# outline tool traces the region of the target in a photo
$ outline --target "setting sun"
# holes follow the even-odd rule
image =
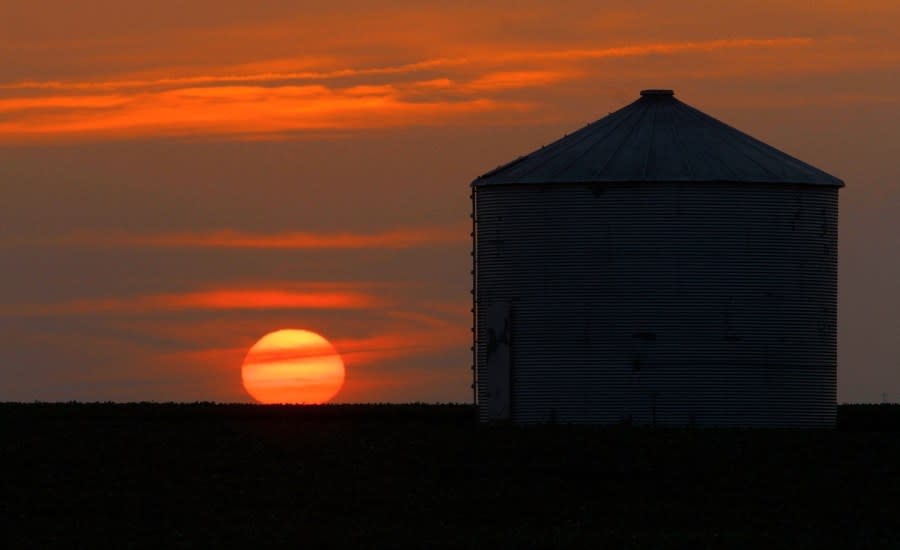
[[[257,401],[268,404],[278,403],[313,404],[326,403],[336,395],[343,385],[345,374],[343,360],[330,342],[320,335],[311,331],[286,329],[269,333],[252,346],[243,362],[242,379],[246,391]]]

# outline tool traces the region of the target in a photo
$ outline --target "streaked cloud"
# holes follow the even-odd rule
[[[157,294],[129,297],[77,299],[60,303],[44,304],[22,304],[5,306],[0,313],[10,316],[76,315],[91,314],[140,314],[163,311],[213,310],[262,310],[267,311],[285,309],[307,310],[344,309],[348,310],[374,308],[383,304],[382,300],[370,293],[342,288],[339,284],[335,289],[323,288],[319,285],[307,291],[275,288],[220,288],[195,291]]]
[[[354,129],[453,124],[466,117],[506,111],[528,111],[533,107],[526,102],[504,101],[487,98],[464,98],[456,100],[409,101],[398,87],[390,85],[374,87],[361,86],[339,89],[318,85],[269,87],[237,86],[202,87],[139,93],[127,97],[108,97],[106,107],[61,109],[57,106],[76,99],[68,97],[48,97],[46,109],[33,104],[8,116],[7,120],[0,123],[0,140],[37,138],[42,136],[103,137],[129,137],[171,135],[207,135],[274,134],[310,130]],[[0,100],[0,110],[10,110],[4,100]]]
[[[332,342],[349,367],[360,367],[397,358],[431,354],[456,347],[463,348],[471,344],[468,330],[463,326],[456,323],[445,322],[439,326],[424,326],[413,324],[391,326],[384,332],[366,336],[334,338]],[[224,358],[242,357],[250,347],[232,347],[217,347],[179,352],[170,354],[198,362],[212,364]],[[307,358],[331,354],[330,350],[299,350],[291,349],[272,352],[264,355],[256,361],[279,361],[289,359]],[[281,327],[272,327],[272,331]]]
[[[428,354],[452,348],[464,348],[470,345],[471,335],[465,322],[461,323],[457,320],[450,321],[420,314],[417,319],[408,319],[387,331],[362,337],[341,338],[334,340],[334,344],[350,365],[363,365],[401,357]]]
[[[511,124],[542,116],[540,101],[509,96],[513,92],[546,87],[568,80],[579,79],[590,73],[583,64],[592,60],[740,49],[777,49],[807,47],[815,42],[809,37],[774,37],[662,42],[598,48],[516,49],[503,51],[485,47],[462,56],[445,56],[394,65],[322,68],[287,71],[247,72],[252,63],[217,74],[68,81],[55,80],[0,83],[0,88],[15,97],[0,98],[0,141],[29,141],[37,139],[102,139],[159,136],[227,136],[251,139],[288,137],[297,132],[466,124]],[[297,65],[309,65],[309,60],[300,58]]]
[[[0,90],[55,90],[76,91],[144,89],[185,88],[208,85],[255,84],[332,80],[353,77],[363,77],[406,74],[467,64],[470,60],[466,58],[439,58],[417,62],[397,65],[365,68],[344,68],[327,70],[279,71],[251,72],[260,68],[267,68],[273,63],[265,62],[249,64],[224,70],[222,75],[203,75],[176,77],[133,79],[116,79],[92,81],[28,81],[9,83],[0,83]],[[307,64],[304,58],[279,60],[277,64],[283,67]],[[243,71],[243,74],[231,71]]]
[[[246,72],[253,69],[269,67],[271,63],[248,64],[223,71],[226,74],[136,79],[115,79],[92,81],[28,81],[0,83],[0,90],[114,90],[167,88],[186,89],[207,85],[222,85],[278,83],[331,80],[352,77],[390,76],[461,67],[483,71],[485,67],[496,67],[512,61],[525,62],[616,58],[699,51],[710,51],[741,48],[780,48],[813,45],[814,39],[807,37],[755,38],[650,43],[615,47],[511,51],[486,51],[461,57],[443,57],[390,66],[364,67],[351,67],[322,70]],[[550,70],[540,71],[523,70],[499,72],[472,79],[472,82],[500,82],[503,88],[516,81],[521,85],[532,85],[555,81],[563,72]],[[277,61],[279,66],[302,65],[309,63],[304,57],[295,60],[285,59]],[[245,74],[231,72],[243,70]],[[465,86],[462,80],[459,84]]]
[[[57,239],[42,240],[43,244],[56,244],[94,246],[141,246],[183,248],[287,249],[361,249],[372,248],[397,249],[469,242],[471,228],[467,224],[456,226],[412,228],[366,233],[340,232],[334,233],[292,232],[272,234],[256,234],[231,230],[158,234],[154,235],[124,234],[114,235],[84,232]]]
[[[565,49],[544,51],[510,52],[499,56],[504,60],[580,60],[610,58],[619,58],[654,55],[666,55],[678,53],[699,51],[704,52],[743,48],[785,48],[811,45],[816,41],[809,37],[779,37],[766,39],[754,38],[724,39],[697,41],[679,41],[638,44],[614,47]]]

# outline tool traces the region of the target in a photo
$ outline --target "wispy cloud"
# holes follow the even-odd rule
[[[565,60],[577,60],[615,58],[655,55],[667,55],[686,52],[700,51],[704,52],[731,49],[756,48],[785,48],[811,45],[816,41],[809,37],[778,37],[765,39],[751,38],[707,40],[703,41],[680,41],[639,44],[615,47],[566,49],[545,51],[513,52],[503,54],[503,58],[509,60],[538,60],[542,59]]]
[[[45,139],[95,139],[171,135],[265,136],[288,136],[299,131],[354,130],[377,128],[520,121],[523,113],[538,112],[539,103],[510,97],[508,92],[551,86],[563,81],[581,78],[588,72],[580,65],[592,60],[738,49],[771,49],[810,46],[814,39],[804,37],[781,37],[632,44],[618,47],[504,51],[486,47],[463,56],[438,57],[389,66],[328,68],[312,70],[247,72],[251,65],[218,73],[168,77],[62,81],[56,80],[1,83],[0,88],[16,96],[0,99],[0,141]]]
[[[814,40],[808,37],[779,37],[762,39],[754,38],[661,42],[612,47],[544,50],[496,51],[488,50],[457,57],[442,57],[389,66],[363,67],[350,67],[320,70],[246,72],[267,63],[250,64],[225,70],[223,74],[152,78],[131,78],[90,81],[30,81],[0,83],[0,90],[55,90],[76,91],[174,88],[179,89],[201,86],[280,83],[332,80],[354,77],[390,76],[454,68],[485,69],[513,61],[528,62],[551,60],[579,60],[628,57],[745,48],[780,48],[812,45]],[[470,80],[474,82],[496,80],[503,76],[526,76],[530,78],[517,78],[518,84],[533,85],[558,80],[547,76],[564,76],[561,71],[544,70],[538,71],[521,70],[501,72]],[[279,60],[279,65],[306,64],[308,60],[301,58],[296,60]],[[462,79],[457,84],[466,87],[466,80]],[[542,75],[546,78],[532,78]]]
[[[369,233],[339,232],[333,233],[297,232],[258,234],[229,230],[205,232],[188,232],[144,235],[136,234],[106,234],[83,232],[57,239],[42,241],[47,244],[55,244],[98,246],[141,246],[183,248],[289,249],[361,249],[372,248],[397,249],[469,242],[470,238],[468,225],[398,229]]]
[[[250,64],[233,70],[244,70],[245,74],[235,73],[225,69],[224,74],[158,78],[115,79],[92,81],[28,81],[8,83],[0,83],[0,90],[56,90],[77,91],[179,88],[209,85],[282,83],[293,82],[332,80],[353,77],[362,77],[400,75],[467,64],[470,60],[466,58],[439,58],[411,63],[388,66],[361,68],[345,68],[326,70],[245,72],[267,63]],[[300,64],[306,63],[304,59],[279,61],[279,65]]]
[[[355,129],[429,125],[453,122],[468,116],[506,111],[527,111],[533,107],[523,102],[503,101],[487,98],[463,98],[456,100],[410,101],[397,86],[388,85],[375,87],[361,86],[339,89],[318,85],[269,87],[231,86],[185,88],[160,92],[145,92],[126,97],[105,96],[106,106],[100,101],[88,108],[59,108],[61,104],[77,100],[66,97],[46,97],[47,106],[41,107],[35,98],[29,106],[9,115],[6,121],[0,122],[0,139],[58,136],[95,136],[129,137],[155,135],[286,133],[305,130]],[[0,110],[11,111],[8,101],[20,100],[0,100]]]
[[[383,311],[379,322],[373,323],[367,334],[360,336],[337,336],[331,340],[337,350],[351,366],[361,366],[396,358],[431,354],[453,348],[464,348],[471,344],[470,321],[469,314],[449,316],[437,315],[426,306],[420,311]]]
[[[273,288],[222,288],[185,292],[156,294],[128,297],[81,299],[49,304],[24,304],[4,306],[0,313],[12,316],[35,316],[81,314],[141,314],[162,311],[215,310],[325,310],[329,309],[348,310],[373,308],[383,305],[383,301],[370,293],[345,289],[339,285],[333,289],[312,287],[309,291]]]

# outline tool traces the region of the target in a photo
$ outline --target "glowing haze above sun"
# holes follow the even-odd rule
[[[305,330],[284,329],[272,332],[264,336],[250,348],[243,363],[242,380],[246,391],[259,403],[321,404],[330,401],[343,386],[345,375],[344,363],[341,357],[329,341],[317,333]]]

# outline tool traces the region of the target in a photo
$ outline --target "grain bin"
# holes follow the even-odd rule
[[[838,190],[844,182],[755,139],[677,100],[671,90],[644,90],[637,101],[557,141],[477,178],[472,184],[474,239],[474,376],[476,400],[481,421],[650,424],[684,426],[833,426],[836,409],[836,339]]]

